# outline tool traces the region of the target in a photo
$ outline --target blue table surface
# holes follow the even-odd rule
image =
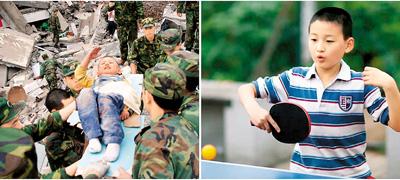
[[[340,178],[338,177],[329,176],[297,173],[286,170],[270,168],[255,166],[241,164],[227,163],[223,162],[211,161],[201,160],[201,178],[206,179],[280,179],[329,179]]]
[[[118,159],[110,164],[110,167],[106,174],[106,176],[117,176],[118,169],[120,166],[124,168],[127,172],[131,174],[134,160],[134,154],[135,148],[134,137],[135,137],[137,133],[139,133],[141,128],[129,128],[123,127],[124,132],[125,136],[122,142],[120,147],[121,147],[120,153]],[[88,152],[88,149],[86,149],[80,163],[79,162],[79,166],[86,167],[89,163],[98,161],[102,159],[104,155],[106,147],[103,143],[102,147],[102,151],[99,153],[92,153]]]

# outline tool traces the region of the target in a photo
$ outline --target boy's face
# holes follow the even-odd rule
[[[345,40],[342,31],[342,26],[334,22],[322,21],[318,20],[313,22],[310,26],[308,46],[309,46],[309,51],[315,64],[317,69],[324,70],[330,70],[336,67],[340,67],[340,63],[342,58],[344,54],[349,52],[353,49],[354,45],[354,39],[351,37]]]
[[[99,62],[97,75],[116,75],[120,73],[121,73],[121,71],[118,64],[114,58],[108,57],[104,57],[106,58],[102,58]]]

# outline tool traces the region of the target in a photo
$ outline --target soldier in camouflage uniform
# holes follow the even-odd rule
[[[93,163],[90,167],[86,167],[83,171],[83,176],[75,176],[76,171],[78,162],[75,163],[65,168],[57,169],[57,170],[45,175],[39,175],[37,167],[37,155],[35,149],[34,143],[31,137],[23,131],[18,129],[10,128],[4,128],[0,127],[0,162],[3,166],[0,166],[0,178],[3,179],[28,179],[26,178],[33,179],[39,178],[48,179],[68,179],[77,178],[82,179],[83,177],[92,179],[95,178],[102,177],[110,165],[102,163],[97,162]]]
[[[4,98],[0,98],[0,145],[0,170],[0,178],[38,178],[39,176],[37,170],[37,158],[33,142],[39,141],[52,132],[60,130],[62,127],[62,123],[72,112],[76,108],[74,103],[67,107],[57,112],[51,113],[47,119],[40,119],[38,123],[23,127],[19,120],[19,113],[24,109],[25,105],[23,102],[12,105]],[[76,164],[70,166],[72,167],[59,169],[47,175],[42,176],[42,178],[71,178],[75,174]]]
[[[51,170],[55,171],[57,169],[68,166],[79,160],[83,154],[85,141],[85,137],[82,130],[75,126],[70,126],[67,122],[63,122],[63,131],[51,133],[46,139],[45,150],[47,155]],[[54,112],[59,110],[73,102],[75,98],[70,95],[66,90],[56,89],[49,92],[47,96],[45,101],[45,105],[49,112]]]
[[[55,43],[54,46],[57,47],[58,47],[59,38],[59,34],[61,30],[60,25],[60,23],[57,14],[58,10],[57,8],[53,8],[51,16],[49,19],[49,26],[50,30],[53,34],[53,42]]]
[[[159,34],[161,40],[160,43],[161,44],[161,48],[165,53],[167,56],[165,56],[161,57],[159,61],[161,62],[165,62],[168,56],[169,56],[175,52],[181,50],[181,38],[182,34],[181,30],[172,28],[164,31]]]
[[[61,68],[61,64],[60,64],[54,59],[48,59],[48,57],[46,54],[42,55],[42,56],[45,61],[45,62],[42,63],[40,67],[40,76],[45,78],[48,83],[49,88],[50,90],[58,88],[58,83],[59,79],[57,77],[57,67],[60,68]]]
[[[181,12],[186,14],[186,31],[185,42],[186,50],[191,51],[192,49],[197,53],[199,53],[198,43],[199,23],[199,2],[197,1],[180,1],[178,2],[178,6],[177,13],[178,11],[178,16],[181,16]]]
[[[120,44],[120,47],[122,64],[127,60],[128,50],[128,44],[132,44],[137,37],[138,32],[138,28],[137,21],[143,19],[144,15],[143,10],[143,1],[115,1],[115,19],[117,23],[118,29],[117,31]]]
[[[62,178],[74,178],[72,174],[75,174],[74,170],[77,168],[75,166],[72,170],[72,173],[64,168],[50,173],[46,175],[39,176],[37,168],[37,157],[35,149],[34,143],[31,137],[23,131],[17,129],[11,128],[0,128],[0,163],[2,164],[0,167],[0,178],[5,179],[15,179],[26,178],[33,179],[41,177],[42,178],[53,178],[57,179]]]
[[[178,51],[174,53],[173,52],[172,56],[167,58],[167,62],[178,67],[185,73],[187,81],[186,86],[185,96],[182,104],[179,110],[180,114],[183,118],[188,120],[192,125],[199,135],[199,96],[196,89],[199,83],[199,71],[198,66],[199,62],[199,58],[198,54],[192,52],[186,51]]]
[[[128,59],[129,64],[131,67],[132,73],[138,73],[143,74],[149,68],[153,67],[157,63],[160,58],[166,57],[166,54],[162,50],[160,46],[160,38],[155,32],[155,20],[152,18],[145,18],[142,22],[144,29],[145,35],[135,40],[131,45],[129,50]]]
[[[191,179],[199,177],[199,144],[198,135],[195,131],[190,123],[177,114],[181,104],[186,83],[186,79],[184,73],[176,67],[165,63],[158,63],[155,67],[148,69],[145,74],[144,85],[145,89],[143,95],[144,108],[150,113],[150,126],[143,128],[139,134],[135,138],[136,145],[133,169],[133,178],[158,178],[167,179],[171,178],[178,179]],[[118,178],[128,178],[124,172],[120,171],[121,176]]]
[[[64,83],[65,83],[69,90],[75,98],[76,98],[83,87],[78,81],[79,80],[75,79],[75,75],[74,74],[75,70],[80,63],[78,61],[72,60],[74,61],[70,61],[64,64],[62,70],[64,78],[63,79]]]

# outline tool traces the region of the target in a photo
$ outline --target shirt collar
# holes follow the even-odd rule
[[[349,66],[342,60],[341,61],[341,68],[336,78],[341,80],[348,81],[351,79],[351,71]],[[316,77],[317,74],[315,68],[315,62],[310,68],[305,77],[307,79],[311,79],[312,77]]]

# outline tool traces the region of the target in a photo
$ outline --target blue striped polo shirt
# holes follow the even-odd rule
[[[277,76],[260,78],[253,82],[256,88],[257,98],[268,98],[270,103],[287,102],[298,104],[308,111],[311,119],[311,131],[309,137],[302,141],[296,144],[291,158],[290,169],[297,172],[321,174],[332,175],[355,178],[364,178],[370,176],[371,172],[365,157],[366,145],[366,137],[364,117],[363,111],[365,108],[375,121],[387,125],[389,120],[388,106],[384,97],[382,97],[379,88],[364,84],[361,73],[352,70],[342,59],[341,68],[335,80],[326,87],[324,87],[315,70],[315,64],[310,67],[296,67],[282,73]]]

